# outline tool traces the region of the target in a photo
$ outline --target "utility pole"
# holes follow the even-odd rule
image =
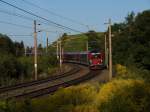
[[[112,78],[112,41],[111,36],[112,38],[111,31],[111,19],[109,19],[109,30],[108,28],[109,32],[109,80],[113,79]]]
[[[105,33],[105,52],[106,53],[107,46],[107,37]],[[105,56],[107,55],[105,54]]]
[[[48,32],[46,32],[46,54],[48,54]]]
[[[24,48],[25,52],[25,56],[27,56],[27,47],[25,46]]]
[[[62,56],[61,59],[62,57],[62,62],[63,64],[64,54],[64,47],[62,47],[62,51],[61,54],[62,52]]]
[[[59,58],[59,43],[57,39],[57,48],[56,52],[57,56],[57,61]]]
[[[107,35],[105,33],[105,65],[108,69],[108,54],[107,41]]]
[[[89,52],[88,45],[89,47],[88,42],[87,40],[86,44],[86,48],[87,56],[87,64],[89,60],[88,59],[88,50]]]
[[[37,79],[37,37],[36,24],[36,20],[34,20],[34,72],[35,74],[34,75],[36,76],[34,77],[36,81]]]
[[[59,41],[59,49],[60,53],[59,54],[60,66],[60,70],[62,70],[62,50],[61,41]]]

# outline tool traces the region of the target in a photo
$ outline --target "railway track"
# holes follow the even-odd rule
[[[95,71],[89,71],[89,69],[87,69],[87,67],[79,65],[78,66],[76,65],[72,70],[66,73],[58,75],[59,76],[48,78],[50,79],[45,79],[28,83],[25,83],[20,85],[4,88],[0,88],[0,99],[20,98],[24,98],[26,97],[30,98],[34,98],[48,94],[52,93],[58,89],[58,88],[63,87],[67,87],[72,85],[77,84],[81,82],[89,79],[93,77],[97,74],[98,71],[94,72]]]
[[[96,76],[98,73],[99,75],[99,71],[94,72],[96,71],[92,71],[79,78],[71,80],[67,82],[63,82],[60,84],[55,85],[47,88],[41,89],[37,91],[32,92],[25,94],[17,96],[15,97],[18,98],[31,98],[31,99],[35,98],[40,97],[47,94],[52,94],[53,93],[61,87],[67,87],[73,85],[75,85],[87,80],[92,78]]]
[[[42,79],[34,81],[23,83],[15,85],[5,87],[1,87],[0,90],[0,94],[5,92],[10,91],[12,90],[21,88],[35,85],[42,83],[43,83],[54,80],[64,77],[65,77],[77,71],[79,71],[79,68],[75,67],[72,66],[72,69],[66,72],[59,74],[60,75],[51,76],[47,78]]]

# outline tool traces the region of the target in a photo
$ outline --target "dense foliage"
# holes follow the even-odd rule
[[[10,38],[5,35],[0,34],[0,52],[3,53],[8,53],[15,54],[15,48],[14,44]]]
[[[9,81],[10,83],[11,81],[11,79],[19,79],[19,78],[23,73],[24,72],[23,68],[21,64],[14,56],[6,54],[0,54],[0,72],[1,70],[0,75],[0,84],[5,85],[7,85]]]
[[[25,55],[24,43],[22,42],[13,42],[8,36],[0,34],[0,68],[1,72],[0,73],[0,86],[5,86],[13,84],[19,83],[23,80],[29,80],[33,79],[34,67],[34,59],[32,55]],[[44,49],[43,49],[41,45],[39,45],[38,48],[38,50],[40,54],[40,56],[38,56],[38,72],[39,74],[46,73],[51,73],[52,70],[51,69],[56,67],[57,65],[57,60],[55,56],[53,55],[48,56],[50,55],[43,56],[42,53]],[[29,48],[28,46],[27,51],[28,53],[32,53],[32,48]]]
[[[15,56],[20,56],[24,55],[24,44],[21,40],[20,44],[19,42],[13,42],[8,36],[0,34],[0,50],[1,54],[11,54]]]
[[[133,80],[129,79],[127,80],[123,80],[119,79],[121,80],[115,80],[107,84],[102,87],[100,92],[98,95],[97,101],[98,107],[100,111],[101,112],[136,112],[149,112],[150,110],[150,106],[149,108],[150,102],[149,103],[150,98],[149,96],[150,94],[150,90],[149,85],[147,85],[144,81],[140,80]]]
[[[114,63],[118,63],[129,66],[135,66],[138,68],[150,70],[150,37],[149,39],[150,31],[150,10],[148,10],[141,13],[140,13],[136,16],[135,17],[134,13],[129,14],[124,23],[116,24],[115,23],[112,27],[114,35],[113,40],[113,53]]]
[[[86,35],[88,38],[88,40],[89,50],[92,50],[99,49],[97,50],[104,49],[104,34],[102,33],[98,33],[94,31],[88,31],[90,32],[86,33]]]
[[[84,84],[63,89],[58,90],[54,95],[52,95],[38,99],[21,101],[20,102],[10,101],[2,102],[1,100],[0,107],[0,111],[3,112],[111,112],[149,112],[150,110],[150,106],[149,108],[150,102],[149,103],[150,97],[150,85],[146,84],[144,81],[140,80],[129,79],[127,80],[122,79],[120,80],[114,80],[104,85],[100,86],[97,83],[95,86],[87,84]]]

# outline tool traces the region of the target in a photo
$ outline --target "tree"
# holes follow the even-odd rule
[[[131,14],[130,12],[126,18],[125,17],[126,21],[125,20],[126,24],[131,25],[133,23],[134,23],[135,18],[135,14],[132,10]]]
[[[13,55],[3,54],[0,53],[0,71],[1,69],[0,76],[1,81],[0,83],[4,83],[6,85],[9,81],[10,83],[12,79],[16,79],[20,78],[23,73],[23,68],[21,64]]]
[[[139,68],[150,70],[150,49],[150,37],[149,39],[150,31],[150,10],[148,10],[141,13],[140,13],[136,16],[135,17],[133,12],[126,17],[126,21],[124,23],[126,27],[124,27],[122,31],[119,33],[115,34],[115,36],[113,39],[113,54],[114,62],[116,63],[120,63],[126,65],[134,65]],[[116,30],[120,29],[118,28],[120,27],[116,27],[116,25],[115,23],[112,27]],[[118,24],[117,26],[121,26],[122,22],[121,24]]]
[[[19,42],[14,42],[15,48],[15,52],[16,56],[23,56],[24,54],[24,44],[22,40],[19,44]]]
[[[88,37],[88,42],[90,49],[91,50],[103,48],[101,47],[102,43],[101,45],[102,39],[100,39],[100,37],[97,32],[91,30],[91,32],[90,30],[87,34],[86,32],[86,36]]]
[[[0,52],[2,53],[6,53],[9,54],[7,53],[11,54],[10,53],[15,55],[15,48],[14,44],[10,38],[8,36],[0,34]]]

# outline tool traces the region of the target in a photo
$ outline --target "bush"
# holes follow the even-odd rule
[[[18,60],[21,64],[23,68],[23,75],[26,77],[31,77],[33,73],[34,67],[33,60],[34,62],[33,57],[21,57],[19,58],[18,59]]]
[[[50,56],[52,57],[44,56],[39,56],[38,59],[38,71],[39,75],[41,73],[49,73],[50,71],[52,72],[54,67],[58,66],[57,65],[57,61],[54,57]],[[18,59],[19,61],[22,65],[24,69],[23,68],[24,72],[25,77],[27,77],[32,78],[30,77],[34,75],[32,75],[34,72],[34,57],[21,57]]]
[[[38,73],[44,73],[42,72],[47,73],[48,73],[48,71],[49,69],[57,66],[57,61],[56,57],[52,56],[47,57],[49,56],[40,56],[42,57],[38,57]]]
[[[120,64],[117,64],[116,67],[116,74],[120,76],[125,76],[127,73],[127,68],[124,66]]]
[[[0,112],[4,112],[4,111],[6,108],[6,103],[4,101],[0,101]]]
[[[103,85],[102,86],[99,92],[94,86],[86,84],[82,85],[74,86],[63,89],[63,88],[59,89],[56,93],[47,97],[42,97],[41,99],[27,100],[24,101],[22,100],[18,102],[16,100],[15,102],[11,101],[7,103],[8,102],[1,102],[0,105],[0,110],[3,112],[149,112],[150,110],[150,106],[149,108],[150,102],[150,85],[141,80],[128,80],[121,79],[117,80],[113,80],[113,81]]]
[[[44,112],[77,112],[77,110],[81,110],[78,112],[87,112],[84,110],[92,110],[92,103],[94,100],[95,94],[96,96],[96,91],[94,87],[89,85],[81,85],[77,86],[74,86],[63,89],[58,90],[55,94],[49,97],[49,99],[46,99],[34,100],[33,103],[36,112],[41,112],[39,108],[43,108],[43,106],[45,107],[43,111]],[[87,106],[78,107],[82,105],[91,105],[86,107]],[[95,112],[94,110],[93,112]]]
[[[133,65],[131,65],[127,67],[120,64],[118,64],[114,67],[116,76],[115,78],[118,79],[135,79],[147,81],[145,82],[148,83],[150,82],[150,71],[145,69],[138,68]]]
[[[98,107],[96,107],[92,105],[80,105],[82,106],[77,106],[74,108],[73,109],[71,112],[99,112],[97,108]]]
[[[21,63],[19,63],[15,57],[11,55],[0,54],[0,71],[1,69],[0,75],[1,83],[7,84],[10,79],[18,79],[23,73],[23,69]]]
[[[98,108],[100,112],[149,112],[150,110],[150,106],[149,108],[150,102],[150,86],[143,81],[141,80],[123,80],[119,79],[121,80],[115,80],[103,86],[97,97],[97,101]]]

